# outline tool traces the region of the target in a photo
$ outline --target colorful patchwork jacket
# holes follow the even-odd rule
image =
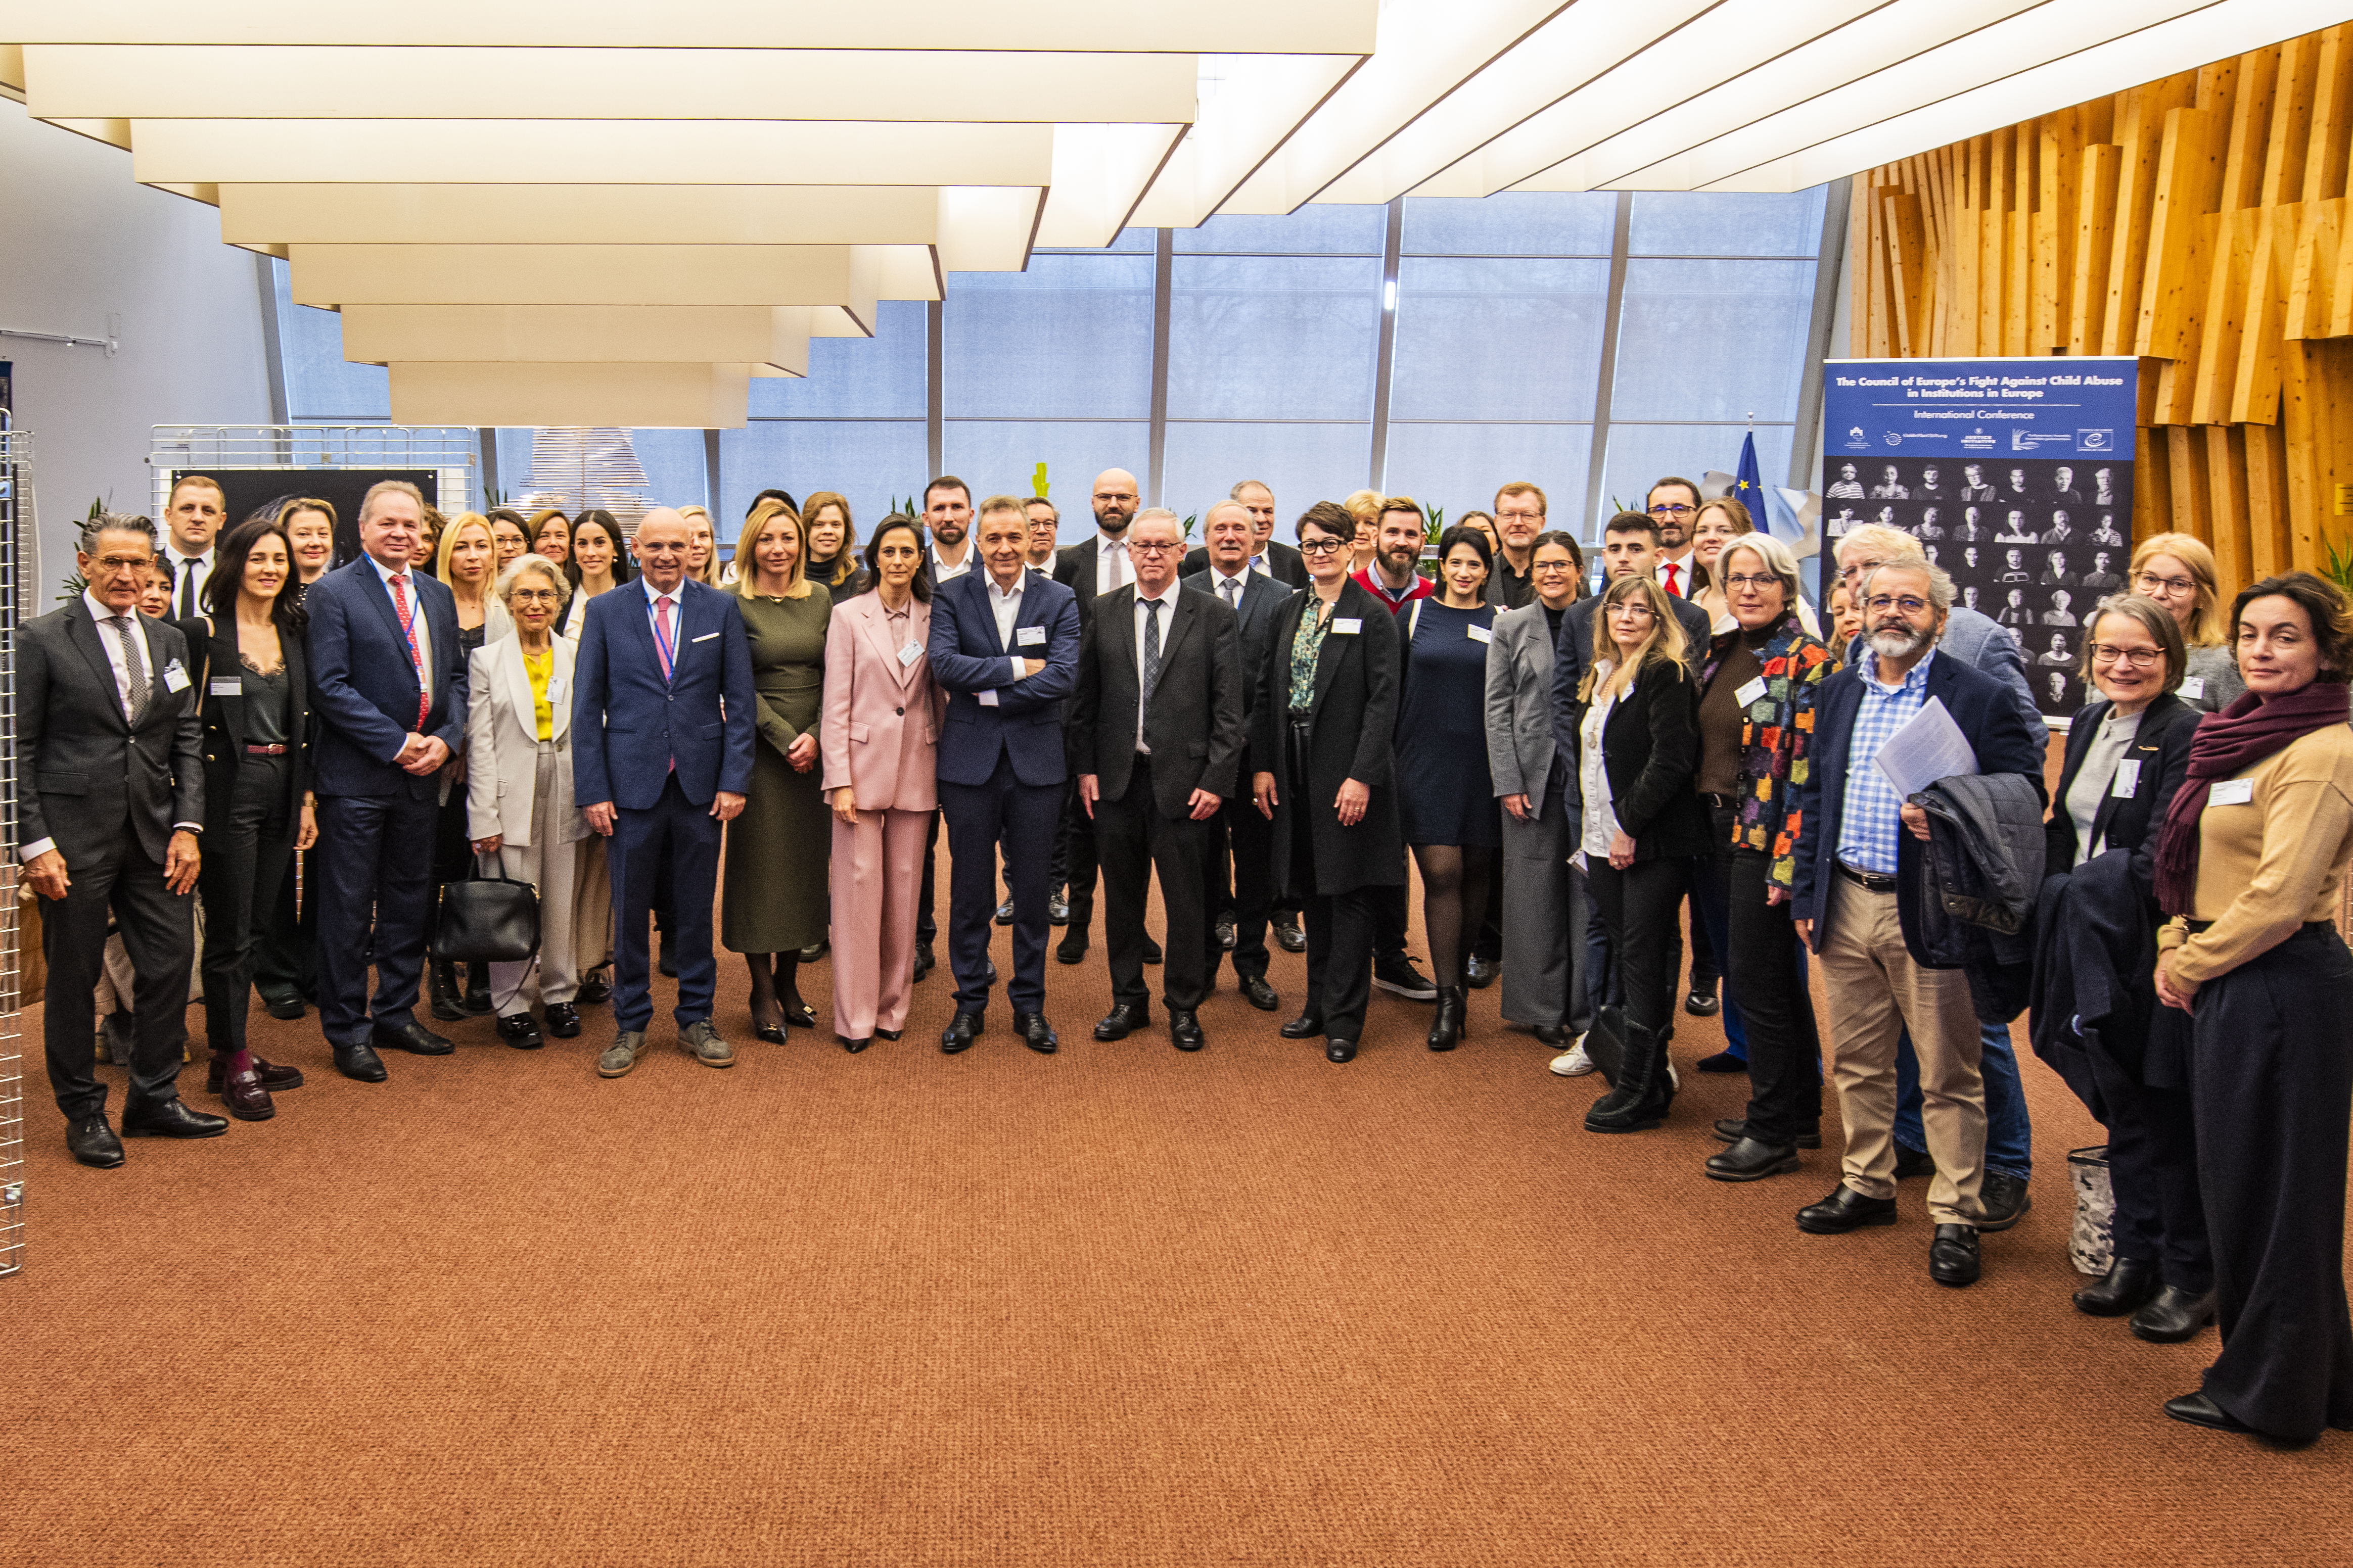
[[[1733,838],[1735,847],[1770,853],[1769,882],[1788,889],[1794,886],[1794,851],[1800,826],[1792,788],[1807,780],[1819,689],[1837,668],[1829,647],[1805,632],[1794,614],[1784,620],[1759,651],[1764,691],[1744,710],[1740,798]],[[1702,689],[1713,679],[1723,653],[1736,634],[1718,638],[1701,671]]]

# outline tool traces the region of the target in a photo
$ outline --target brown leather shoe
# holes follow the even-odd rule
[[[273,1064],[255,1054],[251,1058],[262,1089],[274,1093],[301,1087],[305,1079],[299,1068]],[[217,1095],[223,1091],[224,1058],[216,1053],[211,1059],[206,1085],[206,1092]]]
[[[255,1121],[269,1120],[275,1115],[273,1100],[262,1079],[259,1060],[249,1058],[253,1064],[247,1071],[224,1073],[218,1091],[232,1117],[239,1121]]]

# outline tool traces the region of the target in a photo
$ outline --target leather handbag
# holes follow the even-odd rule
[[[541,910],[536,886],[500,875],[484,876],[479,859],[471,877],[441,886],[431,949],[435,959],[468,963],[523,962],[537,953],[541,938]]]

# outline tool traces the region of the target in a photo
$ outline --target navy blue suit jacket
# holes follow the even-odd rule
[[[574,796],[582,806],[611,802],[625,809],[648,810],[659,803],[673,763],[681,793],[695,805],[708,805],[716,793],[748,794],[753,771],[755,699],[746,633],[735,596],[689,579],[681,587],[677,647],[670,680],[663,681],[646,590],[637,579],[596,596],[588,605],[575,662],[573,725]]]
[[[1863,688],[1859,667],[1849,667],[1825,681],[1817,701],[1809,775],[1792,793],[1802,820],[1795,851],[1792,918],[1813,921],[1812,945],[1819,952],[1827,939],[1831,889],[1839,875],[1835,864],[1846,787],[1852,768],[1874,766],[1873,759],[1850,757]],[[2048,733],[2038,720],[2031,729],[2010,686],[1940,650],[1928,668],[1926,696],[1938,699],[1975,751],[1979,773],[2024,773],[2042,795]],[[1914,894],[1913,864],[1924,847],[1908,830],[1898,829],[1898,909],[1907,949],[1925,964],[1916,936],[1919,917]]]
[[[409,775],[395,763],[409,733],[419,731],[417,717],[419,690],[415,665],[389,592],[371,557],[361,558],[325,574],[310,587],[306,597],[311,705],[316,724],[311,785],[322,795],[437,797],[438,777]],[[421,732],[444,742],[454,757],[463,747],[470,685],[453,597],[448,587],[413,564],[408,574],[415,607],[426,616],[434,698]]]
[[[927,654],[934,678],[950,697],[937,751],[937,775],[942,782],[977,786],[989,781],[1001,753],[1009,756],[1016,777],[1026,785],[1051,785],[1066,780],[1061,705],[1076,688],[1081,634],[1077,599],[1070,588],[1028,568],[1010,647],[998,637],[985,565],[936,586],[931,611]],[[1014,657],[1044,659],[1046,668],[1035,676],[1016,679],[1008,660]],[[1019,641],[1023,627],[1042,628],[1043,643]],[[995,692],[997,704],[985,707],[976,698],[981,691]]]

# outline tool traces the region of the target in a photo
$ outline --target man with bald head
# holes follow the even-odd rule
[[[631,1071],[643,1053],[651,1016],[648,931],[660,862],[667,854],[674,868],[678,993],[674,1016],[681,1048],[709,1068],[732,1067],[735,1055],[711,1022],[716,974],[712,926],[722,827],[742,811],[753,772],[755,700],[747,637],[735,597],[688,576],[689,526],[679,511],[662,507],[646,514],[636,533],[639,592],[609,592],[590,601],[575,662],[573,700],[574,795],[593,830],[607,837],[616,976],[612,1004],[617,1036],[596,1064],[600,1076],[616,1079]]]

